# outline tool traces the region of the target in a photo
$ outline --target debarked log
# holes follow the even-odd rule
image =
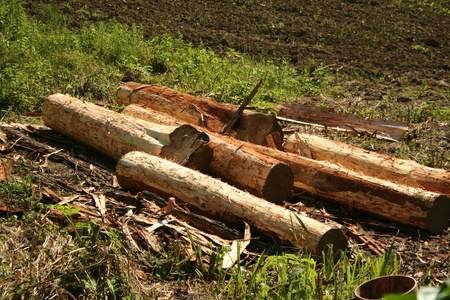
[[[347,247],[347,240],[341,230],[309,218],[301,216],[297,216],[292,212],[282,207],[259,198],[202,173],[180,166],[169,161],[140,152],[130,152],[123,156],[117,164],[116,171],[119,184],[124,188],[134,191],[146,189],[159,191],[173,196],[184,202],[188,203],[208,214],[227,222],[238,224],[244,221],[271,237],[279,241],[296,243],[314,253],[320,253],[330,247],[336,254]]]
[[[212,149],[208,146],[209,136],[189,125],[183,125],[178,127],[161,125],[130,117],[63,94],[54,94],[45,99],[42,109],[42,118],[47,126],[95,149],[117,160],[124,154],[131,151],[142,151],[156,156],[160,156],[174,161],[179,164],[204,171],[208,169],[212,158]]]
[[[213,132],[219,133],[223,132],[224,128],[231,119],[239,107],[236,105],[220,103],[207,99],[198,97],[171,89],[167,87],[156,85],[147,85],[130,82],[119,87],[117,91],[117,101],[119,105],[141,104],[168,114],[187,123],[201,126]],[[266,136],[276,132],[282,135],[282,131],[275,116],[267,114],[244,110],[241,116],[229,134],[237,139],[261,145],[266,145]]]
[[[428,230],[433,234],[438,234],[447,228],[450,215],[450,199],[445,195],[407,186],[396,184],[388,181],[354,172],[348,170],[328,162],[318,161],[290,153],[247,143],[244,147],[250,147],[289,165],[294,172],[294,187],[331,201],[349,208],[353,208],[384,219]]]
[[[209,173],[239,188],[247,191],[259,197],[266,199],[271,202],[280,203],[286,199],[291,193],[294,181],[294,175],[292,169],[286,164],[264,155],[258,152],[246,149],[242,149],[230,138],[206,131],[210,139],[209,145],[213,150],[213,158],[210,167]],[[148,121],[165,125],[180,126],[182,123],[168,115],[152,109],[133,104],[127,106],[121,113]]]
[[[338,165],[355,172],[389,181],[397,184],[420,188],[434,192],[450,195],[450,171],[441,169],[427,167],[410,160],[396,158],[383,154],[370,151],[340,142],[304,133],[294,133],[286,139],[283,146],[285,151],[300,154],[302,142],[306,145],[313,159],[322,161],[326,161]]]

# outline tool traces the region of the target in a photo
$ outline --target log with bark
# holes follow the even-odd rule
[[[332,108],[328,108],[304,105],[297,103],[285,103],[276,105],[277,117],[280,120],[302,124],[322,126],[334,130],[368,135],[382,139],[399,141],[408,129],[407,122],[386,120],[367,118],[346,113],[337,112]]]
[[[318,161],[294,154],[252,144],[246,143],[242,148],[248,147],[272,157],[289,165],[294,172],[294,189],[305,191],[349,208],[354,208],[369,214],[388,220],[425,229],[434,234],[438,234],[447,228],[450,215],[450,201],[449,196],[420,189],[397,184],[377,178],[363,175],[324,161]]]
[[[307,148],[313,159],[322,161],[326,161],[343,167],[357,173],[361,173],[368,176],[376,177],[401,185],[405,185],[417,188],[421,188],[430,191],[450,195],[450,171],[441,169],[427,167],[410,160],[401,159],[355,147],[339,141],[335,141],[320,137],[304,133],[294,133],[286,139],[283,146],[286,151],[299,154],[305,156],[303,149]]]
[[[438,193],[428,192],[418,188],[408,187],[354,172],[348,170],[329,163],[315,160],[253,144],[225,138],[227,144],[238,147],[240,152],[258,152],[267,157],[271,157],[291,167],[294,172],[294,187],[352,209],[354,208],[382,218],[428,230],[433,233],[439,233],[447,227],[450,210],[449,198]],[[158,113],[150,113],[136,107],[131,106],[126,108],[124,112],[128,111],[137,117],[150,118],[156,122],[160,118],[165,121],[171,118],[167,116],[158,116]]]
[[[140,152],[129,152],[119,160],[116,169],[119,184],[123,187],[133,191],[148,190],[157,190],[165,194],[171,195],[209,214],[225,221],[238,224],[244,221],[271,237],[279,241],[296,243],[300,246],[305,247],[311,252],[319,254],[331,247],[335,254],[347,247],[347,241],[341,230],[309,218],[295,215],[287,209],[254,196],[209,176],[181,166],[166,160]]]
[[[208,145],[209,138],[206,134],[189,125],[183,125],[178,127],[156,124],[133,118],[69,96],[60,94],[54,94],[45,99],[42,110],[42,118],[47,126],[95,149],[115,159],[119,159],[125,153],[137,150],[164,157],[173,160],[177,163],[203,171],[207,170],[212,159],[212,150]]]
[[[286,164],[264,155],[258,152],[247,149],[243,151],[231,138],[213,133],[206,130],[205,131],[209,136],[209,144],[213,151],[213,158],[210,166],[209,173],[214,176],[222,179],[235,186],[274,203],[280,203],[286,199],[290,194],[292,190],[294,179],[294,175],[292,169]],[[182,125],[183,123],[162,112],[156,111],[147,107],[132,104],[127,106],[121,113],[148,121],[165,125],[178,126]]]
[[[191,124],[199,125],[213,132],[219,133],[223,132],[224,128],[231,119],[239,107],[236,105],[221,103],[177,91],[163,86],[155,85],[147,85],[131,82],[120,86],[117,92],[117,101],[119,105],[138,104],[146,105],[149,107],[169,114],[176,118]],[[275,116],[246,110],[244,110],[241,116],[231,131],[230,135],[240,140],[247,141],[257,144],[266,145],[266,136],[275,132],[282,134],[281,128],[278,123]]]

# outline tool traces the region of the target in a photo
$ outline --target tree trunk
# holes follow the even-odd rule
[[[365,212],[388,220],[405,224],[428,230],[435,235],[447,228],[450,215],[450,198],[441,194],[397,184],[380,179],[359,174],[329,163],[315,160],[265,147],[246,143],[243,149],[247,147],[263,153],[289,165],[294,172],[294,187],[311,193],[349,208],[355,208]]]
[[[255,151],[249,151],[240,149],[232,139],[206,131],[210,138],[209,145],[213,150],[213,159],[210,166],[210,172],[213,176],[218,177],[237,187],[247,191],[255,195],[266,199],[271,202],[280,203],[288,197],[292,190],[294,179],[294,175],[291,168],[287,165]],[[166,125],[178,126],[183,124],[168,115],[154,110],[137,105],[129,105],[121,113],[148,121]]]
[[[117,101],[119,105],[138,104],[145,105],[149,107],[169,114],[176,118],[191,124],[199,125],[213,132],[221,133],[234,114],[238,110],[238,106],[229,104],[221,103],[202,98],[197,97],[161,86],[155,85],[145,85],[131,82],[121,86],[117,92]],[[282,134],[281,128],[278,123],[275,116],[271,115],[245,110],[231,132],[230,135],[240,140],[247,141],[257,144],[266,145],[266,136],[274,132],[278,132]]]
[[[294,133],[287,138],[284,144],[284,150],[298,154],[301,154],[301,143],[305,143],[307,147],[310,151],[313,159],[332,163],[355,172],[359,172],[365,175],[375,177],[398,184],[419,188],[442,194],[450,195],[450,171],[423,166],[413,161],[395,158],[390,156],[373,152],[349,145],[338,141],[334,141],[304,133]]]
[[[306,217],[295,216],[293,212],[254,196],[206,175],[178,165],[166,160],[145,154],[141,152],[132,152],[123,156],[119,161],[116,168],[119,184],[123,187],[134,191],[138,191],[143,189],[156,190],[169,194],[209,214],[219,218],[229,223],[241,224],[245,221],[278,241],[297,243],[301,246],[308,248],[311,252],[320,254],[330,245],[336,254],[347,247],[347,240],[340,230]]]
[[[130,117],[75,98],[60,94],[55,94],[48,97],[44,102],[42,110],[42,118],[47,126],[76,140],[90,146],[115,159],[119,159],[125,153],[137,150],[171,159],[180,164],[201,170],[208,169],[212,156],[212,150],[208,145],[209,136],[188,125],[184,125],[179,127],[159,125]]]

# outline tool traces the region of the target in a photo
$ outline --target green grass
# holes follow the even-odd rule
[[[183,42],[181,38],[162,36],[144,40],[142,31],[138,26],[129,27],[114,22],[91,25],[87,24],[77,32],[69,31],[57,11],[49,9],[49,21],[44,25],[27,17],[19,1],[1,1],[0,17],[0,103],[3,113],[20,114],[27,111],[39,109],[41,103],[46,96],[53,93],[65,93],[95,101],[99,100],[112,104],[115,99],[115,90],[122,81],[150,82],[167,85],[184,91],[195,92],[213,93],[218,101],[238,102],[248,94],[261,77],[265,78],[261,91],[254,99],[255,105],[263,109],[270,106],[270,103],[283,101],[301,94],[317,94],[326,93],[333,90],[337,75],[330,72],[327,67],[311,62],[311,66],[299,73],[287,64],[277,65],[270,61],[257,63],[234,51],[230,51],[226,57],[219,58],[212,52],[206,49],[199,49]]]
[[[94,221],[77,221],[79,210],[69,205],[51,205],[42,203],[42,194],[34,192],[41,179],[37,174],[34,179],[16,180],[0,184],[0,198],[16,203],[13,208],[26,211],[23,215],[19,213],[0,218],[0,299],[10,299],[22,296],[35,299],[52,296],[90,299],[151,299],[150,285],[163,283],[164,289],[190,282],[201,295],[196,299],[349,299],[357,285],[372,278],[398,272],[397,258],[392,244],[388,252],[381,256],[372,256],[354,249],[334,257],[331,250],[321,256],[315,256],[295,247],[281,254],[269,255],[264,251],[258,256],[251,255],[251,259],[240,257],[234,266],[227,270],[222,268],[223,257],[230,248],[212,249],[212,254],[205,254],[197,241],[187,232],[193,252],[188,256],[181,241],[173,241],[164,247],[162,252],[158,254],[143,248],[137,254],[128,244],[123,232],[115,228],[101,228],[101,223]],[[61,219],[52,217],[55,211],[60,211]],[[149,275],[145,279],[140,276],[144,271]]]

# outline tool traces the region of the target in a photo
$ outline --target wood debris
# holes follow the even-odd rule
[[[382,120],[362,117],[351,114],[336,112],[333,108],[329,108],[310,106],[299,104],[291,104],[285,103],[276,105],[277,119],[290,122],[302,124],[319,126],[334,130],[367,135],[381,139],[399,141],[404,134],[408,131],[408,126],[406,122]]]

